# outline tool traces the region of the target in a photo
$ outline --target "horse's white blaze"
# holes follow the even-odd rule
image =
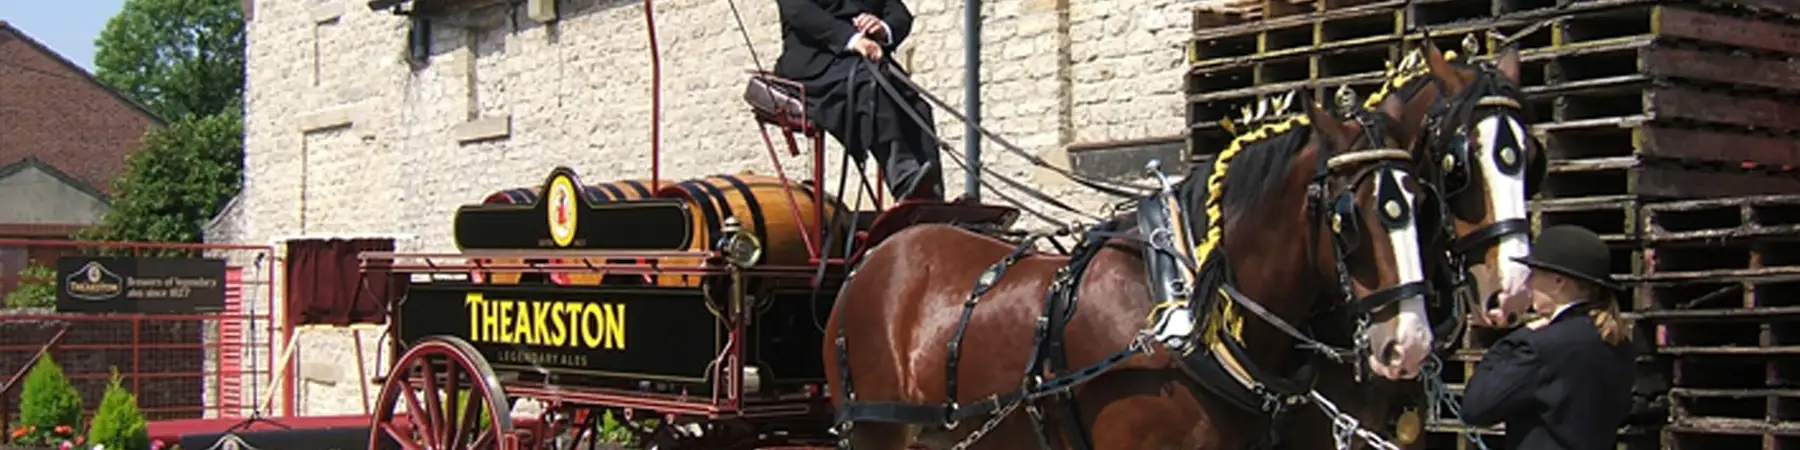
[[[1501,172],[1499,162],[1495,158],[1501,127],[1505,126],[1515,137],[1515,143],[1530,138],[1523,125],[1510,116],[1495,115],[1484,118],[1476,124],[1479,141],[1477,160],[1483,177],[1486,182],[1484,187],[1494,220],[1527,219],[1527,200],[1525,196],[1525,170],[1520,170],[1517,174],[1508,175]],[[1485,261],[1488,267],[1498,266],[1501,299],[1516,301],[1527,298],[1525,294],[1530,273],[1529,267],[1519,263],[1513,259],[1528,256],[1531,250],[1527,236],[1523,234],[1512,234],[1501,239],[1498,244],[1497,261]],[[1521,159],[1526,156],[1524,148],[1512,149]]]
[[[1376,359],[1371,366],[1389,378],[1410,378],[1416,375],[1431,350],[1433,335],[1431,331],[1423,298],[1419,295],[1401,299],[1398,305],[1400,309],[1389,327],[1374,327],[1377,334],[1370,342],[1374,345],[1371,357]],[[1402,189],[1398,196],[1414,209],[1414,215],[1401,226],[1387,229],[1387,238],[1394,255],[1397,281],[1402,284],[1423,281],[1424,274],[1417,222],[1417,199],[1413,192]],[[1392,177],[1392,186],[1404,186],[1410,174],[1390,170],[1385,176]],[[1398,352],[1398,360],[1379,360],[1386,345],[1393,345]],[[1377,198],[1392,197],[1379,192]]]

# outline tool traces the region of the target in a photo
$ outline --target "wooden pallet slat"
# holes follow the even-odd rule
[[[1630,129],[1637,153],[1648,157],[1736,164],[1752,163],[1756,166],[1769,166],[1785,170],[1800,164],[1800,139],[1712,130],[1688,129],[1650,125]]]
[[[1643,95],[1644,107],[1653,119],[1742,127],[1788,133],[1800,131],[1800,104],[1763,97],[1737,96],[1691,88],[1670,86],[1648,90]]]
[[[1800,28],[1790,25],[1761,20],[1735,17],[1683,7],[1659,6],[1654,8],[1650,21],[1652,33],[1658,35],[1724,44],[1738,47],[1792,54],[1800,54]]]
[[[1206,29],[1243,23],[1260,19],[1262,14],[1262,4],[1260,0],[1229,0],[1204,3],[1194,8],[1191,26],[1195,30]]]
[[[1190,66],[1200,68],[1248,64],[1270,59],[1284,58],[1332,48],[1333,40],[1321,40],[1320,28],[1328,26],[1335,30],[1345,29],[1347,24],[1392,24],[1388,27],[1396,39],[1403,12],[1400,7],[1406,0],[1385,0],[1321,12],[1263,20],[1232,26],[1196,30],[1188,46],[1188,58]],[[1371,36],[1382,37],[1378,34],[1360,36],[1365,39]]]

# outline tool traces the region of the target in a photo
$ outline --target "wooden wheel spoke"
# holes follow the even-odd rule
[[[448,442],[447,437],[450,430],[446,428],[445,410],[442,406],[444,397],[448,396],[452,397],[451,401],[455,401],[456,392],[439,389],[433,361],[427,357],[420,365],[426,397],[425,407],[422,418],[419,413],[414,413],[415,418],[430,421],[429,428],[433,431],[432,443],[440,446]],[[453,366],[455,362],[445,358],[446,365]]]
[[[473,439],[469,448],[477,449],[490,448],[496,447],[498,443],[498,438],[491,427],[486,427]]]
[[[450,405],[447,409],[449,413],[445,417],[446,429],[452,432],[445,441],[448,448],[459,448],[462,443],[466,425],[474,419],[466,419],[468,412],[466,406],[457,402],[472,403],[477,396],[474,389],[468,389],[468,401],[462,401],[462,395],[463,389],[460,382],[461,372],[457,364],[447,364],[445,368],[446,382],[443,391],[448,396],[452,396]]]
[[[509,444],[503,439],[513,432],[507,415],[495,410],[500,407],[494,399],[503,398],[502,388],[478,351],[459,339],[446,337],[429,337],[414,344],[398,361],[392,374],[384,383],[374,418],[369,447],[376,448],[394,441],[407,450],[498,450]]]
[[[404,450],[423,450],[423,448],[415,442],[415,438],[411,434],[402,432],[394,423],[380,423],[377,429],[380,433],[384,434],[400,445]]]
[[[438,448],[434,430],[432,430],[429,421],[421,419],[421,413],[424,409],[416,391],[409,383],[405,383],[401,392],[413,430],[417,436],[413,439],[423,439],[425,447]]]
[[[451,441],[454,448],[460,448],[461,444],[465,442],[473,443],[473,438],[464,439],[473,435],[476,430],[488,428],[486,423],[480,420],[481,411],[485,405],[486,399],[477,394],[474,390],[470,390],[467,399],[460,409],[462,419],[460,426],[456,429]]]

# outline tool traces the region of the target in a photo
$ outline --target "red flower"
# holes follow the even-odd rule
[[[12,440],[17,440],[22,438],[28,434],[33,431],[32,427],[21,427],[16,429],[12,432],[10,436]]]
[[[71,426],[67,425],[59,425],[54,429],[57,434],[66,435],[71,434],[73,430]]]

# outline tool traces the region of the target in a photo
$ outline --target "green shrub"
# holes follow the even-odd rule
[[[600,428],[599,442],[618,444],[630,444],[636,442],[636,436],[632,429],[623,421],[615,417],[612,410],[605,410]]]
[[[5,306],[11,308],[23,308],[54,307],[56,300],[56,274],[54,269],[36,263],[32,263],[18,273],[20,282],[16,289],[6,295],[4,302]]]
[[[60,367],[48,353],[30,371],[23,384],[20,407],[20,426],[29,430],[21,440],[27,444],[52,444],[51,439],[60,442],[60,438],[73,436],[58,436],[62,430],[79,430],[82,407],[80,395],[67,378]]]
[[[135,396],[123,388],[121,379],[115,367],[112,372],[112,377],[93,419],[88,441],[93,444],[102,445],[109,450],[148,450],[150,446],[150,439],[147,432],[147,420],[137,405]]]

